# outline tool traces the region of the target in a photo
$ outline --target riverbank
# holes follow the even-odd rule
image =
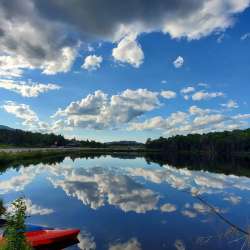
[[[114,148],[110,147],[111,148],[4,148],[0,149],[0,164],[14,164],[19,161],[22,161],[35,159],[37,160],[45,157],[49,157],[68,156],[66,155],[73,156],[80,156],[86,154],[98,154],[121,153],[136,153],[157,152],[155,151],[144,149],[146,148],[118,147]]]

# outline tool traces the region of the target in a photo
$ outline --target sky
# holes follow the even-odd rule
[[[180,134],[200,133],[249,128],[250,117],[250,0],[154,0],[129,0],[125,1],[109,0],[105,1],[97,0],[75,1],[61,0],[0,0],[0,124],[19,129],[49,133],[63,134],[66,138],[91,139],[100,141],[127,140],[144,141],[148,138],[168,137]]]

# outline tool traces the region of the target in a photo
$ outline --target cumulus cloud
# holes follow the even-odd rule
[[[28,216],[37,215],[47,215],[53,213],[54,211],[53,209],[45,208],[40,206],[33,203],[32,202],[30,199],[24,199],[24,200],[26,207],[26,212]],[[9,205],[7,209],[8,212],[12,212],[13,210],[13,209],[12,205]]]
[[[197,92],[192,95],[192,99],[195,101],[208,100],[213,98],[220,97],[224,96],[224,93],[220,92],[211,92],[211,93],[203,91],[199,91]]]
[[[5,180],[0,182],[0,194],[7,194],[5,193],[16,191],[16,192],[21,191],[25,188],[25,186],[29,184],[34,178],[34,174],[23,173],[23,174],[16,176],[9,178],[11,179]]]
[[[181,211],[182,215],[190,218],[194,218],[198,215],[196,213],[190,210],[184,209],[186,210],[183,210]]]
[[[165,98],[166,99],[171,99],[176,98],[176,92],[168,90],[169,91],[161,91],[161,96]]]
[[[181,91],[181,94],[188,94],[195,91],[195,88],[191,86],[187,86],[189,87],[186,87],[182,89],[181,89],[180,93]]]
[[[127,89],[121,93],[116,95],[109,96],[103,92],[99,90],[92,94],[91,94],[79,101],[73,102],[64,109],[59,109],[54,116],[55,117],[62,116],[66,117],[65,122],[65,126],[87,128],[97,129],[112,128],[125,124],[137,118],[147,112],[159,107],[160,103],[158,99],[158,93],[150,91],[146,89],[139,89],[135,90]]]
[[[183,241],[178,239],[178,240],[175,241],[174,246],[176,249],[177,250],[185,250],[186,249],[185,245]]]
[[[127,1],[120,7],[120,1],[110,1],[100,6],[100,0],[89,0],[85,1],[77,0],[73,3],[66,0],[59,1],[53,0],[36,1],[34,0],[25,0],[21,3],[17,0],[8,1],[4,0],[0,2],[0,19],[1,25],[0,34],[0,48],[3,54],[13,57],[20,56],[25,59],[25,63],[29,67],[41,69],[46,74],[54,74],[58,72],[67,72],[71,67],[76,56],[79,43],[89,44],[89,42],[94,40],[103,41],[120,41],[114,53],[113,53],[117,60],[129,63],[138,68],[143,60],[143,53],[135,39],[131,39],[130,34],[139,34],[160,31],[168,34],[173,38],[199,39],[214,32],[223,31],[234,24],[236,15],[242,12],[250,5],[249,0],[236,1],[232,0],[223,3],[219,0],[214,0],[208,1],[204,0],[198,1],[194,0],[182,1],[163,1],[159,0],[150,2],[144,1],[136,2],[132,0]],[[23,63],[20,68],[21,70],[25,68]]]
[[[36,83],[29,81],[28,82],[22,81],[16,81],[12,80],[0,79],[0,88],[1,88],[15,92],[19,94],[24,97],[36,97],[43,93],[47,92],[51,90],[57,90],[61,87],[55,84],[50,84],[52,83],[46,84]]]
[[[30,106],[25,104],[19,104],[15,102],[11,101],[6,101],[2,108],[7,112],[22,120],[22,125],[26,126],[28,129],[33,130],[44,132],[44,131],[49,132],[53,130],[53,124],[52,126],[47,123],[40,120],[36,113],[32,110]]]
[[[2,55],[0,57],[0,77],[9,78],[16,78],[21,77],[23,73],[23,69],[33,69],[33,66],[23,57],[19,55],[16,56]]]
[[[82,66],[82,68],[83,68],[90,71],[94,70],[98,70],[96,69],[100,68],[101,64],[103,60],[104,59],[100,56],[92,55],[90,55],[86,57]]]
[[[163,204],[160,208],[161,211],[164,212],[169,212],[167,213],[172,212],[173,212],[177,210],[176,206],[174,204],[166,203],[167,204]]]
[[[132,34],[125,36],[118,44],[116,48],[113,49],[112,54],[112,55],[116,61],[129,64],[138,69],[143,62],[144,58],[144,54],[140,45],[136,40],[136,35]]]
[[[109,246],[109,250],[141,250],[142,248],[140,242],[135,238],[133,238],[128,241],[124,243],[118,243],[112,244]]]
[[[173,64],[175,68],[181,68],[183,66],[184,62],[184,61],[183,57],[179,56],[174,60]]]
[[[53,213],[54,211],[53,209],[45,208],[35,204],[34,205],[30,199],[25,199],[25,203],[27,208],[27,215],[47,215]]]
[[[200,108],[197,106],[194,105],[189,108],[189,113],[192,115],[202,115],[200,116],[205,115],[210,113],[213,111],[210,109],[204,109]]]
[[[45,74],[49,75],[53,75],[59,73],[64,73],[68,72],[71,68],[76,57],[77,53],[75,48],[67,47],[63,47],[59,52],[58,57],[51,60],[44,60],[44,61],[40,67],[43,71],[41,71]]]
[[[232,115],[225,114],[223,110],[202,109],[196,106],[191,106],[188,110],[188,112],[183,112],[179,111],[171,114],[167,117],[158,116],[147,119],[141,122],[132,122],[129,126],[128,130],[135,130],[139,131],[144,130],[150,130],[157,129],[163,131],[164,134],[169,137],[174,135],[181,134],[185,135],[195,133],[201,133],[199,134],[215,131],[221,131],[238,129],[247,127],[248,124],[249,114],[240,114],[232,116]]]
[[[156,128],[156,129],[160,129],[169,130],[174,128],[178,125],[185,123],[188,116],[186,113],[179,111],[180,112],[175,112],[171,114],[168,118],[165,119],[159,116],[146,120],[145,121],[140,123],[138,122],[132,123],[130,127],[130,130],[148,130]]]
[[[240,203],[242,199],[240,196],[229,194],[231,195],[229,195],[223,199],[229,202],[234,205],[236,205]]]
[[[78,249],[85,250],[95,250],[96,248],[96,244],[94,240],[93,236],[92,236],[89,234],[83,231],[81,231],[81,232],[78,236],[79,243],[76,245],[80,248]]]
[[[23,119],[25,124],[29,124],[38,122],[39,120],[35,112],[31,109],[29,105],[23,104],[19,104],[12,101],[7,101],[3,106],[4,110],[9,113],[14,115],[18,118]]]
[[[96,168],[92,168],[88,170],[84,169],[73,170],[73,169],[64,171],[64,169],[59,170],[57,174],[63,178],[57,179],[52,177],[50,180],[54,186],[62,188],[66,193],[68,195],[76,198],[93,209],[97,209],[107,203],[115,206],[126,212],[132,211],[138,213],[144,213],[156,209],[156,205],[160,197],[156,193],[149,189],[145,188],[140,184],[134,181],[133,179],[126,175],[114,174],[106,169]]]
[[[4,56],[9,56],[18,62],[17,57],[23,59],[22,63],[15,65],[10,69],[1,70],[0,74],[12,76],[20,75],[25,68],[39,68],[46,74],[52,74],[69,71],[76,57],[79,44],[89,44],[92,40],[118,42],[118,46],[113,50],[114,59],[139,67],[143,60],[143,53],[137,41],[131,38],[131,33],[137,35],[157,31],[169,34],[173,38],[199,39],[214,32],[223,31],[234,24],[236,16],[247,8],[250,4],[249,0],[236,1],[232,0],[224,2],[217,0],[208,1],[204,0],[170,1],[137,1],[129,0],[123,3],[122,8],[120,1],[109,1],[101,5],[99,0],[90,0],[84,1],[76,0],[72,3],[66,0],[59,1],[53,0],[36,1],[34,0],[12,1],[3,0],[0,4],[0,21],[1,25],[0,34],[0,50]]]
[[[239,106],[237,102],[233,100],[229,100],[227,103],[223,104],[221,104],[221,106],[229,109],[238,108]]]

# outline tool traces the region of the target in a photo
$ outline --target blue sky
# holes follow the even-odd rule
[[[134,13],[114,12],[113,8],[101,6],[101,2],[96,0],[89,10],[92,15],[85,14],[82,21],[77,15],[83,16],[81,11],[77,12],[76,7],[83,10],[87,7],[82,3],[68,5],[67,1],[62,1],[61,7],[56,0],[46,1],[40,5],[31,0],[24,0],[23,6],[19,6],[18,2],[12,1],[0,3],[0,26],[0,124],[27,130],[59,133],[68,137],[87,138],[103,141],[120,140],[133,140],[144,141],[149,137],[170,136],[178,134],[199,133],[237,129],[249,127],[250,115],[250,28],[250,4],[248,0],[235,1],[204,0],[201,6],[193,0],[186,1],[193,4],[193,8],[188,9],[183,2],[176,6],[170,1],[140,1]],[[123,7],[128,9],[133,7],[133,1],[128,1]],[[107,19],[99,16],[101,7]],[[148,13],[153,13],[154,17],[150,19]],[[107,5],[116,3],[108,0]],[[164,5],[161,10],[157,7]]]

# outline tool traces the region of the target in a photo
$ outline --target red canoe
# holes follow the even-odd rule
[[[34,248],[40,248],[52,245],[59,244],[63,242],[72,241],[77,239],[77,236],[81,230],[75,229],[57,230],[52,229],[54,230],[41,230],[37,231],[25,232],[24,234],[29,244]],[[0,237],[0,244],[1,246],[1,241],[4,241],[4,239]]]
[[[63,241],[73,240],[76,239],[77,235],[79,234],[80,230],[76,229],[69,229],[65,230],[43,230],[30,232],[26,232],[25,235],[27,240],[33,248],[34,247],[39,247],[54,244],[59,243]]]

